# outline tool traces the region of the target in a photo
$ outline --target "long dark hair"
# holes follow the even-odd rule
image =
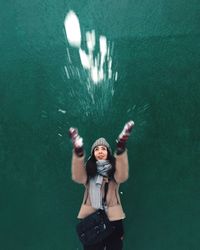
[[[88,178],[89,181],[89,178],[94,177],[97,173],[97,168],[96,159],[94,155],[94,149],[92,153],[92,154],[89,158],[86,163],[86,171]],[[107,148],[108,156],[107,154],[107,159],[110,163],[112,166],[113,167],[109,170],[108,174],[108,178],[111,179],[113,178],[115,170],[115,161],[116,161],[115,157],[111,154],[109,150]]]

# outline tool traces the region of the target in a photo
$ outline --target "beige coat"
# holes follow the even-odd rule
[[[126,150],[123,154],[119,155],[115,155],[116,161],[116,170],[114,174],[114,180],[110,180],[109,182],[109,186],[106,198],[107,210],[107,214],[111,222],[112,221],[118,220],[126,218],[120,201],[119,192],[118,193],[120,183],[125,182],[128,178],[128,161],[127,152]],[[85,189],[83,201],[78,215],[78,218],[82,219],[94,212],[95,210],[91,205],[89,194],[89,185],[87,182],[87,176],[85,166],[85,156],[79,157],[74,153],[73,152],[72,161],[72,179],[76,182],[84,185]],[[108,181],[105,177],[102,186],[102,191],[103,193],[105,183]]]

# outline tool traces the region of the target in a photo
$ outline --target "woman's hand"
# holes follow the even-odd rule
[[[80,157],[83,156],[84,152],[83,147],[83,138],[79,136],[78,131],[78,129],[71,127],[69,130],[69,137],[70,137],[74,148],[74,152]]]
[[[134,125],[134,123],[131,119],[131,121],[127,122],[124,127],[122,131],[119,135],[117,141],[116,139],[117,145],[116,145],[117,147],[117,154],[120,154],[124,152],[126,145],[126,143],[130,135]]]

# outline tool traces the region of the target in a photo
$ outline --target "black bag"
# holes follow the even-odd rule
[[[80,240],[83,244],[84,245],[91,245],[99,243],[109,236],[113,231],[114,229],[105,212],[105,210],[99,209],[98,210],[85,218],[79,223],[77,225],[76,229]]]

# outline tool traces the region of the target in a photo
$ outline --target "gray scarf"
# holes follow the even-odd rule
[[[96,162],[97,166],[97,175],[96,173],[95,177],[91,178],[89,182],[89,193],[91,204],[93,208],[98,209],[100,208],[103,209],[102,202],[102,198],[101,188],[103,181],[103,177],[107,177],[108,176],[108,172],[112,167],[112,166],[108,160],[99,160]]]

